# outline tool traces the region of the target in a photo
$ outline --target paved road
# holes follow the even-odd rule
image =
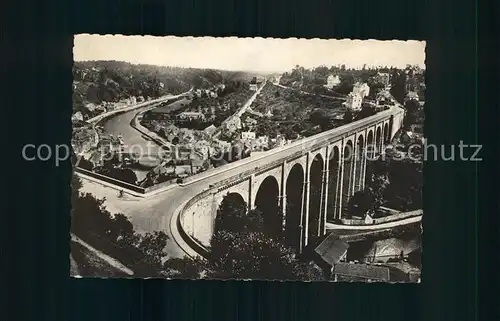
[[[222,122],[222,123],[217,129],[213,136],[214,137],[218,137],[221,133],[223,126],[230,121],[235,117],[241,117],[245,112],[252,104],[255,100],[258,94],[261,92],[265,85],[267,81],[265,81],[256,91],[244,104],[243,106],[232,115]]]

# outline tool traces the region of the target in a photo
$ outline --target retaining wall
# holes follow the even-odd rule
[[[103,175],[84,169],[77,167],[75,167],[75,171],[86,175],[103,181],[117,186],[125,189],[144,194],[146,193],[146,189],[142,187],[132,184],[127,183],[107,176]]]
[[[419,210],[395,214],[380,218],[376,218],[371,220],[370,222],[364,221],[366,220],[350,219],[342,219],[340,220],[342,224],[347,225],[352,225],[356,226],[365,225],[371,225],[391,222],[400,220],[405,219],[411,217],[418,216],[423,214],[423,210],[419,209]]]

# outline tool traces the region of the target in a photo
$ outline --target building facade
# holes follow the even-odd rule
[[[340,77],[337,75],[329,75],[327,78],[327,83],[325,86],[326,88],[331,89],[336,86],[338,86],[341,82]]]
[[[346,101],[343,104],[346,108],[352,111],[356,111],[361,110],[363,100],[360,94],[358,93],[351,92],[347,97]]]

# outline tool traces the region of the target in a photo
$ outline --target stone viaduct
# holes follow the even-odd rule
[[[264,213],[264,224],[280,233],[284,233],[286,242],[299,252],[313,240],[326,232],[326,222],[340,219],[344,214],[349,198],[356,192],[364,188],[366,171],[367,157],[381,151],[385,143],[390,141],[402,126],[405,110],[395,106],[377,114],[287,145],[276,150],[268,151],[269,155],[253,160],[242,160],[242,173],[228,177],[221,176],[221,180],[185,203],[179,215],[179,225],[183,235],[202,247],[208,246],[213,232],[218,206],[225,197],[231,197],[245,203],[249,209],[257,208]]]

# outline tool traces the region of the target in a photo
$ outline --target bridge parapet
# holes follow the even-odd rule
[[[218,204],[224,191],[239,192],[252,209],[255,200],[256,188],[259,182],[262,182],[264,178],[255,179],[256,176],[264,176],[271,172],[278,179],[280,198],[284,193],[286,176],[292,164],[299,162],[299,159],[305,155],[309,155],[310,151],[320,151],[324,157],[324,167],[331,155],[329,146],[339,146],[339,141],[343,141],[339,147],[343,147],[346,138],[352,137],[356,140],[359,135],[367,136],[367,129],[371,128],[384,130],[390,119],[396,119],[389,130],[393,136],[393,130],[398,129],[402,123],[403,109],[395,107],[389,110],[383,111],[375,115],[292,143],[263,154],[258,157],[244,159],[187,179],[181,186],[189,185],[217,175],[223,176],[227,172],[229,176],[222,179],[211,185],[207,189],[190,199],[182,208],[179,215],[179,228],[185,232],[180,234],[188,238],[186,242],[195,245],[201,252],[206,252],[213,232],[213,227]],[[277,166],[281,166],[284,177],[283,181],[276,172]],[[304,215],[307,222],[308,213],[307,206],[304,206]],[[308,178],[309,168],[303,168]],[[241,168],[242,172],[236,173],[235,170]],[[326,193],[326,187],[321,193]],[[323,147],[328,154],[324,154]],[[353,146],[358,142],[353,141]]]

